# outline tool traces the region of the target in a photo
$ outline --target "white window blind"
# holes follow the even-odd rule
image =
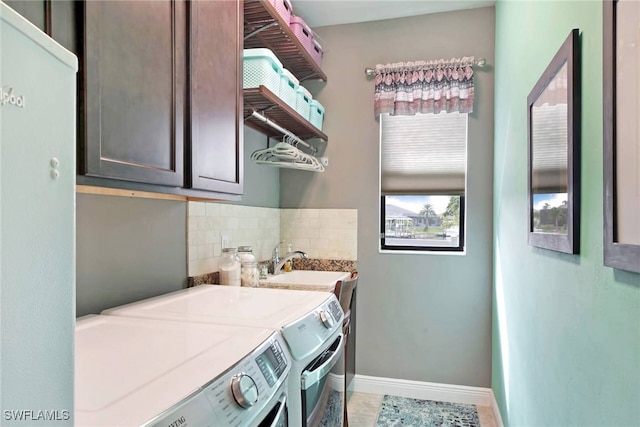
[[[381,183],[382,195],[397,194],[432,194],[463,195],[465,191],[467,128],[467,113],[425,114],[417,114],[413,116],[391,116],[387,114],[381,115]]]
[[[535,141],[532,156],[533,171],[532,182],[534,192],[539,193],[567,192],[568,184],[568,173],[567,169],[568,163],[568,119],[567,104],[561,104],[551,105],[547,104],[541,105],[536,105],[531,106],[532,135]]]

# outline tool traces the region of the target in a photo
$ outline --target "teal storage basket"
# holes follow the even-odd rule
[[[287,69],[283,69],[280,78],[279,97],[288,105],[295,110],[296,109],[297,91],[299,85],[299,81]]]
[[[314,99],[310,103],[310,109],[309,120],[314,126],[320,130],[322,130],[324,117],[325,113],[325,109],[321,103]]]
[[[297,90],[296,105],[295,109],[297,113],[307,120],[309,120],[310,106],[312,99],[311,95],[306,88],[300,85]]]
[[[270,49],[259,48],[257,49],[244,49],[243,56],[243,88],[256,88],[263,85],[279,97],[280,81],[282,70],[282,65]]]

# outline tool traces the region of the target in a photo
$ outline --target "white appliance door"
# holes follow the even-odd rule
[[[0,1],[0,314],[0,377],[2,388],[0,399],[1,424],[9,426],[41,424],[51,426],[73,425],[73,365],[75,310],[75,113],[77,59]]]
[[[304,369],[301,375],[302,415],[305,427],[342,427],[344,419],[345,386],[344,377],[333,374],[337,364],[341,361],[344,348],[344,336],[340,334],[327,349]]]

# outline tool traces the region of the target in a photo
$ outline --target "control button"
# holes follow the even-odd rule
[[[321,320],[323,324],[327,329],[331,329],[334,325],[334,321],[332,317],[326,311],[322,310],[321,310],[319,314]]]
[[[257,386],[254,380],[247,374],[242,373],[234,376],[231,381],[231,390],[235,400],[243,408],[247,409],[254,405],[258,400],[258,395],[259,395]]]

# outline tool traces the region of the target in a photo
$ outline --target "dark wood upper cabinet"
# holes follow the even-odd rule
[[[187,157],[188,167],[187,187],[203,190],[242,195],[243,184],[242,48],[243,1],[195,1],[189,3],[189,35],[190,105],[189,148]]]
[[[178,0],[147,1],[88,1],[84,3],[84,26],[82,76],[84,84],[81,104],[84,108],[84,135],[80,135],[84,150],[79,151],[80,172],[92,176],[170,186],[182,186],[184,182],[184,154],[187,41],[186,2]]]
[[[72,0],[44,0],[50,4],[49,10],[50,12],[50,18],[47,19],[50,23],[50,32],[47,33],[55,40],[68,50],[77,55],[79,54],[79,50],[78,46],[79,40],[77,29],[77,21],[80,17],[78,12],[82,10],[78,1]]]
[[[134,1],[2,0],[79,57],[78,90],[78,173],[78,183],[111,187],[207,197],[207,193],[216,192],[215,197],[237,199],[243,193],[243,91],[242,87],[243,1],[138,0]]]
[[[76,33],[75,31],[76,11],[78,2],[71,0],[1,0],[37,27],[70,51],[77,55]]]
[[[50,27],[51,23],[50,19],[51,13],[50,14],[51,0],[33,0],[29,1],[21,0],[1,0],[6,4],[41,30],[51,36],[51,32]]]
[[[242,195],[243,168],[242,67],[242,1],[213,1],[151,0],[147,1],[88,1],[83,3],[81,80],[79,104],[82,112],[80,125],[79,172],[90,178],[108,179],[105,185],[112,186],[118,181],[129,181],[123,188],[131,188],[131,183],[156,186],[150,190],[186,194],[202,191],[216,192],[218,197]]]

